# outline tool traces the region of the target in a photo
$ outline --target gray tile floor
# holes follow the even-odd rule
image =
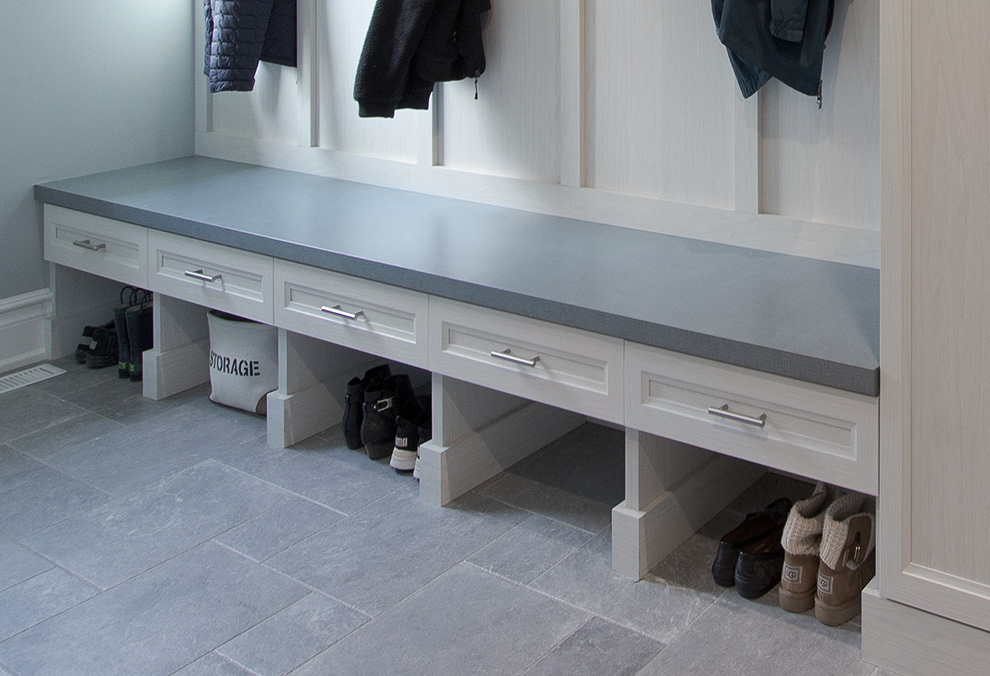
[[[823,674],[877,676],[883,673],[860,661],[858,619],[840,628],[826,628],[810,614],[792,616],[778,609],[774,592],[754,603],[712,583],[708,570],[719,536],[747,512],[783,494],[800,499],[810,486],[769,474],[640,582],[610,570],[610,507],[622,499],[622,434],[609,428],[587,424],[442,509],[418,501],[418,482],[343,446],[339,425],[289,450],[267,448],[264,419],[211,404],[201,387],[160,402],[145,400],[138,385],[61,360],[65,374],[0,396],[0,676],[47,674],[315,675],[564,674],[570,676],[628,674]]]

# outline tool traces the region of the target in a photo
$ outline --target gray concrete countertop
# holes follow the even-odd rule
[[[813,383],[873,396],[879,393],[879,270],[646,232],[203,157],[191,157],[42,184],[34,188],[38,201],[453,299]]]

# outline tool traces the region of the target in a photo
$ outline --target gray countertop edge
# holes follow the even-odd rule
[[[33,194],[38,201],[120,221],[359,277],[480,306],[581,329],[634,342],[867,396],[878,396],[880,387],[879,367],[865,368],[691,331],[480,285],[289,242],[278,240],[64,191],[47,185],[35,185]],[[210,239],[202,237],[203,227],[210,227]]]

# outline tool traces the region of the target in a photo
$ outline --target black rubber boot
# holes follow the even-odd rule
[[[131,381],[141,381],[143,377],[143,352],[153,347],[153,307],[150,301],[140,305],[131,307],[125,313],[130,352],[128,365],[129,371],[129,377]]]
[[[347,385],[342,426],[345,443],[349,449],[355,450],[363,447],[362,432],[364,395],[370,384],[373,389],[380,389],[381,385],[390,374],[390,368],[386,363],[366,371],[363,378],[352,378]]]

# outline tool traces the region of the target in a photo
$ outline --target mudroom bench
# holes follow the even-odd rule
[[[154,348],[144,354],[144,394],[157,400],[209,380],[206,306],[227,311],[279,327],[279,388],[268,396],[268,443],[288,447],[340,420],[345,380],[376,360],[388,359],[422,369],[432,380],[434,438],[421,447],[421,497],[441,506],[590,418],[625,428],[625,500],[612,510],[613,568],[640,577],[751,484],[768,467],[872,494],[878,491],[879,273],[874,269],[784,255],[201,157],[191,157],[35,186],[35,198],[45,205],[45,257],[52,265],[54,357],[72,352],[80,325],[107,312],[121,282],[155,291]]]

